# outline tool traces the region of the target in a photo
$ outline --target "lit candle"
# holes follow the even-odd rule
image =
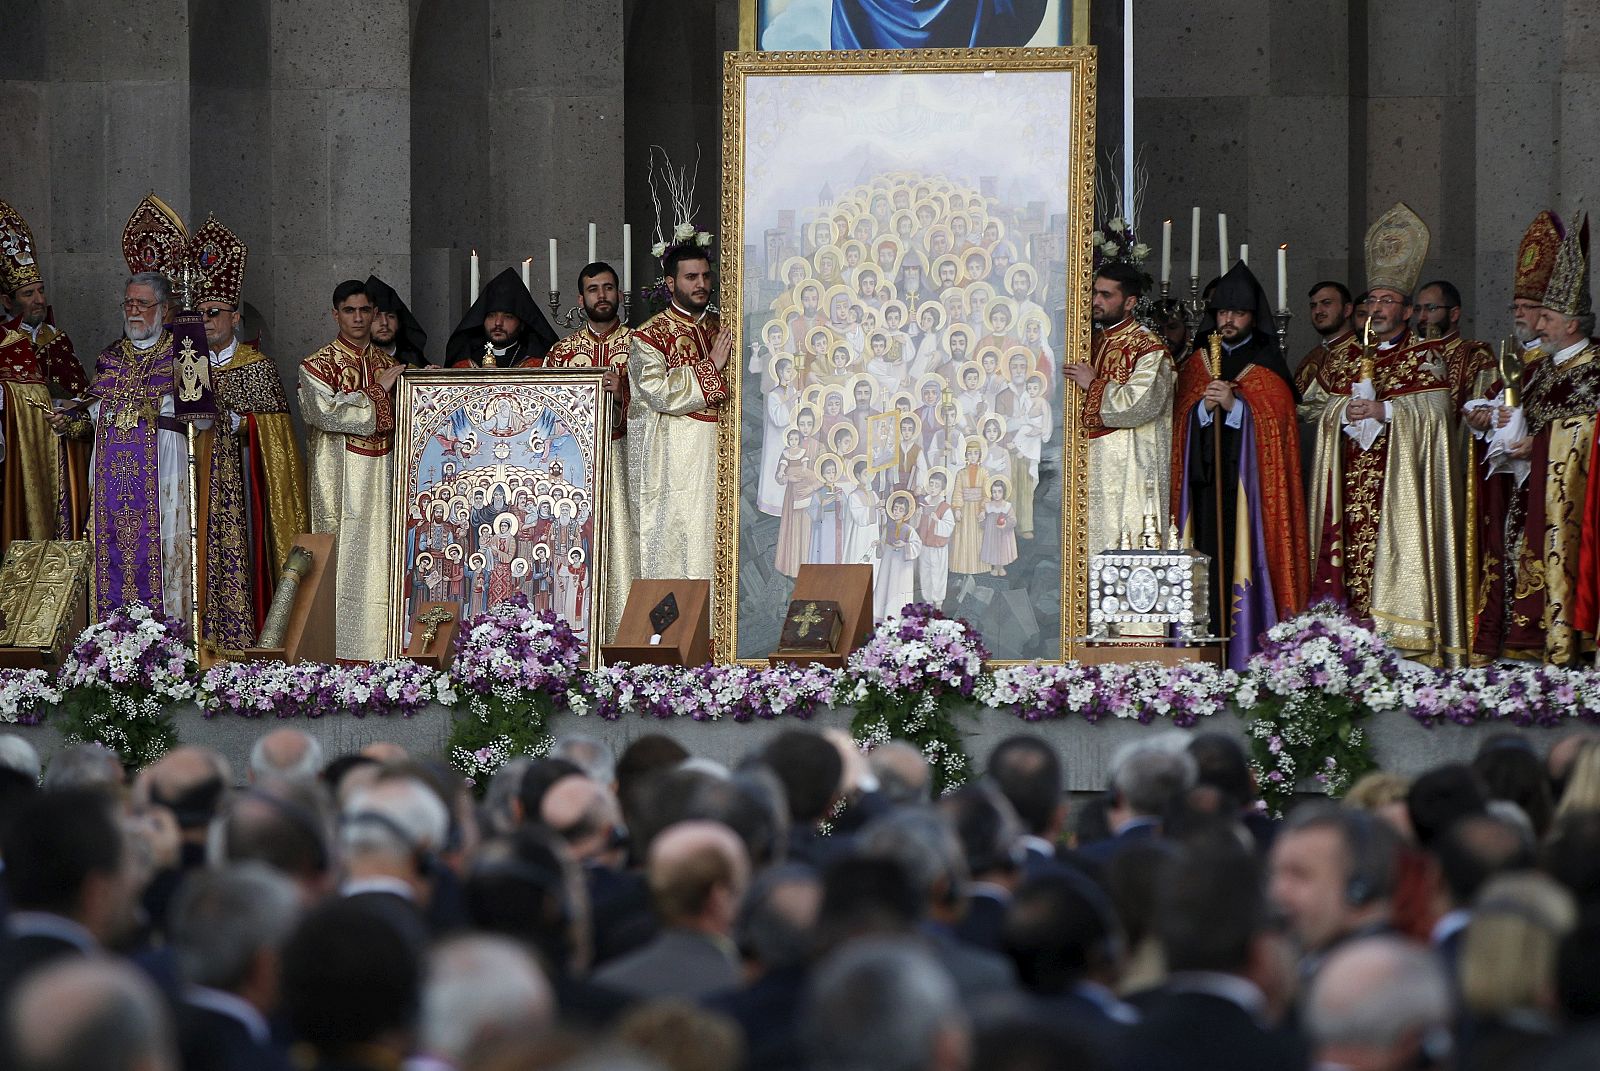
[[[470,286],[471,300],[476,302],[480,287],[480,267],[478,254],[475,249],[471,252],[470,265]]]
[[[1280,245],[1278,249],[1278,266],[1277,307],[1280,311],[1288,309],[1287,294],[1287,243]]]
[[[597,224],[591,221],[588,225],[588,262],[591,263],[595,262],[597,258]]]
[[[1241,244],[1239,248],[1239,261],[1248,267],[1248,244]]]
[[[623,227],[623,293],[631,293],[631,224],[625,223]]]
[[[1171,261],[1171,249],[1173,222],[1170,218],[1163,222],[1161,270],[1160,281],[1164,284],[1170,283]]]
[[[531,294],[531,258],[525,258],[521,264],[521,279],[525,288],[529,289]]]
[[[1199,274],[1201,219],[1201,210],[1199,206],[1195,206],[1192,210],[1191,241],[1190,252],[1190,278],[1198,279]]]
[[[1228,267],[1226,255],[1229,246],[1226,214],[1219,213],[1218,218],[1219,242],[1219,275],[1226,274]]]
[[[557,241],[554,237],[549,242],[548,256],[549,264],[549,291],[554,292],[559,292],[557,256]]]

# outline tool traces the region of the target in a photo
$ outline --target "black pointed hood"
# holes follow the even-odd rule
[[[488,339],[483,325],[489,314],[496,312],[507,312],[517,317],[523,326],[517,347],[519,359],[542,358],[557,341],[557,336],[521,279],[517,269],[508,267],[489,281],[450,336],[446,351],[446,364],[453,364],[461,359],[477,362]]]
[[[1267,294],[1248,266],[1242,261],[1236,261],[1226,274],[1216,281],[1194,338],[1196,349],[1203,349],[1217,326],[1216,310],[1244,310],[1254,313],[1253,339],[1230,354],[1225,348],[1222,363],[1222,378],[1234,381],[1250,363],[1259,365],[1283,379],[1298,402],[1299,398],[1292,375],[1279,348],[1273,311]]]
[[[380,312],[397,314],[398,328],[396,340],[396,356],[408,364],[419,366],[428,364],[425,354],[427,335],[411,311],[393,287],[374,275],[369,275],[365,283],[367,296]]]

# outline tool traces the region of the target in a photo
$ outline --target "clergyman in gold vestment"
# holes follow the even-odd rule
[[[302,360],[299,375],[299,402],[307,427],[307,461],[311,530],[337,534],[335,651],[338,659],[357,661],[385,658],[392,591],[390,584],[394,413],[392,392],[403,366],[369,342],[374,307],[361,281],[348,280],[335,289],[333,314],[339,333],[335,340]]]
[[[667,250],[663,265],[672,303],[633,333],[628,372],[632,398],[642,406],[637,462],[639,577],[711,579],[715,565],[714,538],[716,503],[718,419],[729,394],[724,372],[732,347],[731,335],[721,328],[719,318],[708,311],[712,270],[705,252],[691,244]]]

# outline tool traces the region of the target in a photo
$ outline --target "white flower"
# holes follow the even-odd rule
[[[1119,247],[1115,242],[1107,241],[1101,247],[1102,251],[1109,256],[1116,256],[1119,252]]]
[[[666,242],[657,242],[652,245],[651,250],[652,256],[658,258],[664,255],[667,247]]]
[[[695,226],[689,222],[682,222],[676,225],[674,232],[674,239],[680,241],[687,240],[694,237],[696,232]]]
[[[1119,216],[1108,220],[1106,225],[1107,229],[1111,231],[1120,232],[1126,229],[1126,222]]]
[[[1132,248],[1132,254],[1135,259],[1142,260],[1150,254],[1150,247],[1143,243],[1136,243]]]
[[[695,241],[697,245],[704,248],[710,246],[713,239],[711,232],[701,231],[695,235]]]
[[[1096,230],[1091,233],[1091,243],[1097,246],[1106,241],[1105,233],[1099,230]]]

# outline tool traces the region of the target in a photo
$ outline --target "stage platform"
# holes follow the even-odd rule
[[[240,782],[244,780],[251,746],[258,737],[281,726],[294,727],[320,738],[329,759],[378,741],[392,741],[418,756],[444,758],[454,711],[435,704],[408,718],[335,714],[313,719],[252,719],[230,716],[206,719],[192,706],[179,707],[174,718],[180,743],[215,748],[229,759]],[[1194,729],[1177,729],[1161,719],[1146,726],[1133,719],[1108,718],[1093,724],[1077,719],[1031,722],[975,705],[959,718],[970,759],[979,766],[992,748],[1006,736],[1019,732],[1035,733],[1052,742],[1063,758],[1070,792],[1092,792],[1104,789],[1109,761],[1118,747],[1139,737],[1166,732],[1224,731],[1244,739],[1241,719],[1229,712],[1202,719]],[[692,754],[730,765],[780,731],[793,727],[838,727],[848,731],[853,711],[843,707],[824,709],[807,722],[792,717],[748,722],[696,721],[688,717],[666,720],[632,715],[611,722],[596,716],[556,715],[548,726],[553,735],[579,731],[607,741],[618,754],[634,739],[653,732],[675,736]],[[1510,731],[1525,735],[1541,755],[1559,738],[1586,727],[1579,720],[1556,728],[1515,728],[1508,725],[1445,725],[1429,729],[1404,713],[1383,713],[1366,722],[1380,768],[1410,775],[1450,760],[1470,761],[1483,740],[1497,732]],[[60,734],[47,725],[0,727],[26,737],[46,759],[60,747]]]

